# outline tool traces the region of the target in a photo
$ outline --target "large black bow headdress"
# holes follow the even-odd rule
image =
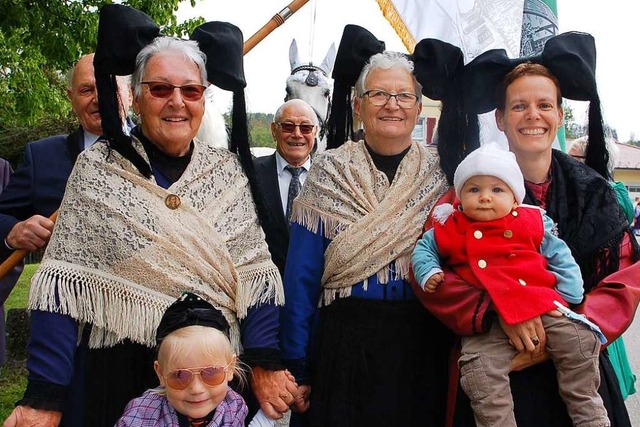
[[[334,83],[330,115],[328,121],[328,131],[327,148],[335,148],[340,146],[349,138],[353,138],[352,131],[353,119],[351,105],[351,92],[364,66],[374,54],[383,52],[385,48],[385,43],[379,40],[371,33],[363,27],[349,24],[345,26],[337,53],[332,75]]]
[[[206,67],[209,82],[222,89],[233,92],[232,121],[229,149],[238,155],[244,171],[247,176],[261,222],[266,220],[268,213],[266,206],[261,197],[251,155],[249,137],[244,89],[246,85],[243,62],[243,51],[244,45],[242,32],[238,27],[227,22],[217,21],[211,21],[198,26],[191,35],[189,39],[197,41],[200,49],[207,56]]]
[[[103,134],[107,139],[110,147],[131,161],[142,174],[147,177],[151,177],[151,168],[141,155],[131,146],[131,139],[123,131],[122,127],[123,119],[120,114],[116,76],[120,76],[132,74],[134,70],[136,57],[141,50],[160,34],[160,29],[146,14],[127,6],[112,4],[107,4],[101,8],[99,20],[97,45],[94,57],[94,65],[96,84]]]
[[[199,296],[185,291],[180,297],[167,308],[156,330],[156,343],[160,344],[162,340],[172,332],[185,327],[197,325],[214,328],[222,331],[225,335],[229,336],[229,324],[221,312]]]
[[[441,117],[438,126],[437,136],[440,165],[450,184],[453,184],[453,177],[456,167],[464,158],[469,153],[479,146],[477,135],[478,131],[477,115],[467,113],[463,105],[464,99],[462,95],[462,80],[464,68],[464,57],[460,48],[437,39],[424,39],[417,44],[411,57],[414,63],[414,73],[418,82],[422,85],[422,94],[432,99],[442,101]],[[467,123],[467,126],[460,126],[459,123]]]
[[[537,63],[546,67],[558,80],[563,97],[574,100],[589,101],[589,141],[586,164],[606,178],[610,176],[607,169],[608,153],[606,149],[600,104],[595,77],[596,59],[596,50],[594,38],[590,34],[577,32],[567,32],[551,38],[546,42],[543,52],[537,56],[510,59],[503,49],[490,50],[478,56],[465,67],[464,80],[464,91],[467,108],[476,113],[484,113],[497,108],[497,91],[506,75],[518,65],[527,62]]]

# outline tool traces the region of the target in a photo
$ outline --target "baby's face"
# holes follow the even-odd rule
[[[501,218],[510,213],[512,209],[517,206],[514,195],[511,189],[505,182],[498,178],[486,175],[480,175],[469,178],[464,184],[461,190],[460,199],[464,214],[471,219],[477,221],[489,221]]]
[[[215,409],[224,399],[227,393],[228,382],[233,378],[233,366],[234,360],[226,360],[222,357],[212,359],[204,352],[194,348],[190,351],[182,353],[164,367],[157,360],[154,366],[161,384],[165,389],[166,395],[170,405],[179,412],[189,417],[196,418],[204,417]],[[180,390],[171,387],[171,384],[181,380],[185,389]],[[221,381],[218,385],[211,385],[204,381],[214,382]]]

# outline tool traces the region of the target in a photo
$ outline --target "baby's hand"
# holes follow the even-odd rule
[[[430,293],[434,293],[437,289],[438,285],[444,280],[444,273],[440,272],[434,274],[429,278],[425,284],[424,288],[425,292]]]

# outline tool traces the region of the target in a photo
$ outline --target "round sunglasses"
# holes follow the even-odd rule
[[[190,383],[194,380],[195,376],[199,375],[204,383],[209,386],[212,387],[219,385],[224,382],[228,372],[230,364],[223,366],[210,366],[204,367],[179,369],[168,373],[164,378],[168,387],[177,390],[183,390],[188,387]]]
[[[149,87],[149,92],[153,97],[163,99],[170,97],[173,93],[175,89],[179,89],[181,94],[182,98],[188,101],[196,101],[201,99],[207,86],[196,84],[174,85],[166,82],[152,81],[144,81],[140,83],[146,85]]]

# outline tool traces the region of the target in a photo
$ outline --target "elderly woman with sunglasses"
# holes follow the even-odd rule
[[[412,140],[412,132],[421,111],[421,87],[412,73],[413,63],[400,53],[385,51],[375,37],[360,27],[346,26],[333,72],[337,85],[350,92],[348,85],[355,83],[355,112],[364,124],[365,140],[341,142],[334,137],[329,146],[335,146],[316,158],[300,194],[293,204],[290,245],[284,275],[286,303],[281,315],[283,357],[305,394],[310,395],[308,421],[312,426],[441,426],[444,422],[449,334],[419,303],[407,279],[411,250],[431,207],[447,187],[439,168],[437,154]],[[360,68],[353,65],[355,54],[361,60]],[[334,105],[342,100],[334,89]],[[339,121],[334,109],[331,123]]]
[[[211,147],[194,138],[203,116],[205,84],[216,79],[215,63],[225,64],[225,79],[233,77],[233,58],[242,60],[242,37],[239,29],[227,23],[205,23],[193,33],[198,42],[158,36],[158,28],[146,15],[122,5],[109,5],[102,8],[95,66],[105,138],[80,156],[69,182],[56,227],[44,258],[32,282],[30,300],[32,328],[28,362],[29,380],[25,395],[4,426],[56,426],[62,416],[63,426],[113,426],[129,400],[157,384],[153,370],[155,330],[166,307],[184,291],[196,292],[220,310],[230,325],[230,338],[235,352],[267,379],[266,392],[254,373],[252,388],[266,412],[277,418],[292,403],[296,385],[280,370],[277,334],[277,304],[283,304],[282,282],[266,246],[244,167],[252,160],[241,154],[241,162],[229,150]],[[133,72],[134,109],[142,123],[126,137],[119,126],[113,74]],[[237,124],[241,123],[244,79],[234,93],[234,128],[231,141],[237,143]],[[210,43],[216,47],[211,67],[205,65],[204,51]],[[113,33],[122,34],[127,46],[115,49]],[[139,52],[130,50],[133,43],[140,43]],[[127,52],[133,59],[119,58]],[[227,57],[231,49],[236,56]]]
[[[607,154],[595,78],[595,42],[590,35],[582,33],[565,33],[549,39],[541,55],[529,58],[509,59],[504,50],[491,50],[479,56],[464,68],[464,98],[461,105],[473,116],[496,109],[495,116],[498,127],[506,136],[510,150],[514,153],[524,177],[526,190],[525,203],[540,206],[554,222],[557,235],[566,242],[580,268],[584,286],[584,301],[572,308],[599,326],[610,343],[619,337],[632,322],[640,297],[640,252],[612,188],[608,183]],[[513,324],[506,323],[495,313],[488,293],[467,283],[450,271],[445,271],[445,280],[435,293],[421,296],[423,303],[457,333],[464,336],[486,333],[491,324],[503,330],[509,341],[520,353],[512,362],[513,371],[504,381],[511,384],[511,396],[496,395],[496,390],[484,387],[478,371],[491,365],[478,353],[465,354],[460,361],[461,382],[467,386],[475,381],[476,388],[467,387],[476,399],[490,399],[501,404],[506,412],[513,412],[518,426],[542,426],[563,427],[573,425],[558,391],[557,376],[572,382],[572,372],[558,372],[545,355],[546,337],[556,332],[547,322],[554,317],[573,315],[563,308]],[[589,379],[603,400],[609,418],[590,413],[579,414],[586,420],[575,425],[604,426],[631,426],[619,386],[605,348],[599,356],[589,354],[584,342],[577,340],[571,346],[600,369],[601,374]],[[584,165],[551,146],[563,119],[562,96],[589,102],[589,147]],[[467,398],[459,392],[454,425],[465,426],[474,425]],[[477,129],[467,131],[468,142],[475,138],[475,144],[448,139],[439,141],[449,153],[477,146]],[[440,123],[440,127],[460,129],[465,127],[462,114]],[[497,417],[481,425],[516,425]],[[462,158],[466,152],[461,155],[446,157],[451,161]],[[444,199],[452,200],[453,194],[448,194]],[[559,349],[546,347],[546,352]]]

